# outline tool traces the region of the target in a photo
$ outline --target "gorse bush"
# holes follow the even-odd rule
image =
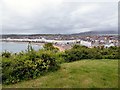
[[[58,48],[54,47],[52,43],[46,43],[44,46],[44,50],[49,50],[54,52],[58,52],[60,50]]]
[[[88,48],[84,46],[76,45],[74,46],[72,46],[74,47],[70,49],[65,51],[65,53],[64,57],[65,61],[70,62],[83,59],[120,59],[119,52],[118,51],[120,48],[120,47],[116,47],[104,48],[96,47],[92,48]]]
[[[53,53],[53,57],[55,57],[57,63],[60,64],[65,62],[64,58],[63,58],[65,53],[63,52],[58,52],[54,54]]]
[[[3,51],[5,52],[2,52],[2,57],[4,57],[9,58],[11,55],[11,53],[7,51]]]
[[[59,66],[56,62],[56,58],[54,58],[52,54],[48,51],[43,52],[43,51],[38,52],[34,51],[32,47],[30,46],[28,46],[28,48],[27,52],[21,52],[13,56],[9,58],[2,55],[2,80],[3,84],[7,84],[16,83],[23,80],[26,80],[38,77],[38,76],[42,75],[46,72],[57,70],[59,67]]]

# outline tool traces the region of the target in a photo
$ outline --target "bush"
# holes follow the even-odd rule
[[[65,54],[64,52],[59,52],[52,55],[55,57],[57,63],[60,64],[65,62],[64,58],[63,58]]]
[[[76,49],[84,48],[85,49],[89,47],[79,45],[75,45],[71,48]]]
[[[105,48],[102,47],[102,48],[97,47],[93,48],[88,48],[84,46],[76,45],[74,46],[73,47],[73,48],[69,50],[66,50],[65,53],[64,57],[65,61],[70,62],[83,59],[120,59],[120,56],[118,54],[119,47],[115,47]]]
[[[2,52],[2,57],[10,58],[11,54],[11,53],[7,51],[3,51],[5,52]]]
[[[35,78],[45,73],[46,72],[57,70],[59,67],[60,66],[56,63],[56,59],[50,51],[43,51],[37,52],[31,49],[28,49],[30,50],[26,52],[22,52],[14,56],[12,54],[12,57],[10,58],[3,57],[2,60],[2,80],[3,84],[9,84],[16,83],[23,80],[27,80],[30,79]]]
[[[60,50],[58,48],[54,47],[52,43],[47,43],[44,45],[44,49],[47,50],[55,52],[58,52]]]

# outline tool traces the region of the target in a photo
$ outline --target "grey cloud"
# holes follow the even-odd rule
[[[55,7],[51,5],[47,6],[45,6],[45,8],[42,12],[42,14],[39,10],[42,8],[37,8],[39,9],[32,13],[34,13],[34,15],[23,15],[19,14],[13,10],[13,11],[9,9],[6,5],[3,6],[4,18],[6,19],[3,19],[3,33],[78,33],[89,30],[108,30],[110,29],[117,30],[117,15],[116,17],[117,11],[117,3],[109,3],[111,2],[105,3],[94,3],[68,2],[63,2],[57,7],[56,5]],[[95,10],[92,11],[85,9],[86,11],[84,12],[84,7],[82,12],[81,10],[81,7],[87,4],[88,5],[95,5],[97,6]],[[90,8],[88,7],[87,7],[88,9]],[[91,8],[94,9],[94,8],[95,7]],[[112,18],[113,22],[111,20]],[[83,11],[84,13],[82,13]]]

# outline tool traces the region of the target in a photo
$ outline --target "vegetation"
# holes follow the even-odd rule
[[[41,77],[36,78],[38,79],[31,80],[20,82],[16,84],[10,85],[3,85],[3,88],[118,88],[118,60],[106,60],[102,59],[104,60],[82,60],[69,63],[64,63],[60,65],[61,67],[60,69],[54,72],[47,73],[47,74]]]
[[[59,67],[57,63],[56,62],[56,58],[54,58],[52,54],[51,55],[50,51],[40,51],[38,52],[34,51],[34,50],[29,44],[28,46],[28,50],[27,48],[26,52],[21,52],[17,54],[12,54],[12,55],[7,52],[6,51],[2,53],[2,78],[3,84],[7,84],[16,83],[23,80],[27,80],[30,79],[35,78],[45,73],[45,72],[57,70]]]
[[[104,48],[96,47],[92,48],[88,48],[84,46],[76,45],[74,46],[73,47],[73,48],[69,50],[66,50],[64,56],[65,61],[69,62],[83,59],[120,59],[120,55],[119,55],[118,51],[120,48],[120,47],[116,47]]]
[[[52,43],[48,43],[44,45],[44,50],[50,50],[48,51],[58,52],[60,50],[58,48],[54,47]]]
[[[42,49],[38,51],[36,51],[31,47],[30,42],[27,49],[24,53],[23,51],[19,53],[11,53],[6,51],[2,53],[1,52],[2,62],[2,80],[3,84],[12,84],[25,80],[33,79],[38,77],[42,75],[44,75],[48,72],[58,70],[60,68],[60,64],[62,63],[75,61],[80,60],[87,59],[91,60],[92,59],[100,59],[98,60],[106,59],[110,59],[106,61],[106,62],[113,59],[120,59],[120,56],[118,55],[118,51],[120,48],[120,47],[100,48],[102,47],[100,47],[88,48],[84,46],[77,45],[73,46],[74,47],[70,49],[65,51],[66,52],[59,52],[59,49],[54,47],[51,43],[48,43],[44,45],[44,49]],[[87,65],[86,68],[88,68]],[[73,67],[75,66],[70,66]],[[100,67],[102,68],[101,65]],[[90,66],[89,64],[88,66]],[[91,68],[93,68],[92,66]],[[94,68],[96,68],[95,66]]]

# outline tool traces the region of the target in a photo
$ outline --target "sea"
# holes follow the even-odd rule
[[[6,51],[13,52],[11,53],[16,53],[27,50],[28,44],[27,42],[0,42],[0,53]],[[34,43],[35,44],[31,44],[31,45],[33,48],[33,49],[37,51],[38,50],[43,48],[43,46],[39,44],[40,45],[38,45]]]

